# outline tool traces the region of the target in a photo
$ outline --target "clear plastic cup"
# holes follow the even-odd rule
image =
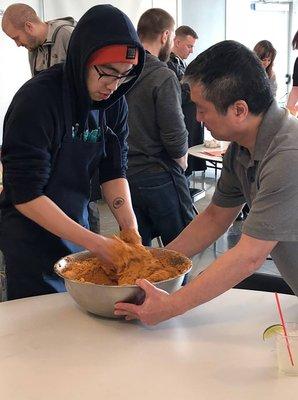
[[[278,365],[278,369],[281,374],[289,375],[294,376],[298,376],[298,323],[288,322],[287,321],[286,326],[288,341],[294,365],[292,365],[289,354],[287,344],[286,338],[283,332],[281,333],[277,333],[276,340],[277,357]]]

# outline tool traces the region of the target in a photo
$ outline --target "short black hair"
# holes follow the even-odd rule
[[[151,8],[144,12],[141,16],[137,26],[137,32],[141,41],[148,40],[154,40],[161,34],[165,31],[169,29],[174,28],[175,22],[172,16],[166,11],[162,9],[158,8]]]
[[[184,25],[182,25],[176,29],[175,34],[177,36],[190,36],[194,38],[194,39],[198,39],[198,35],[197,34],[191,27]]]
[[[222,114],[226,114],[229,106],[233,104],[238,100],[243,100],[247,103],[249,110],[252,114],[258,115],[266,111],[274,99],[269,84],[269,80],[261,62],[255,54],[245,46],[238,42],[230,40],[225,40],[214,45],[199,55],[195,60],[190,63],[185,72],[184,81],[191,85],[196,84],[202,84],[204,89],[204,96],[206,100],[212,102],[217,110]]]

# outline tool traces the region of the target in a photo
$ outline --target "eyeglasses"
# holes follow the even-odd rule
[[[137,75],[131,73],[127,75],[116,75],[108,74],[100,72],[97,66],[95,65],[94,64],[94,69],[95,69],[98,75],[98,80],[100,80],[102,78],[106,78],[110,79],[111,82],[115,82],[117,80],[119,81],[119,85],[125,83],[126,83],[133,79],[137,77]]]

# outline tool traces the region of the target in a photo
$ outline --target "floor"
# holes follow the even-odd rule
[[[229,229],[216,243],[208,248],[203,252],[193,257],[193,267],[189,278],[192,279],[200,272],[206,268],[212,261],[237,243],[241,234],[242,221],[236,221]],[[204,187],[206,192],[206,196],[195,204],[199,212],[204,210],[206,208],[210,201],[215,188],[216,180],[214,169],[208,168],[205,175],[198,171],[192,178],[191,183],[192,187],[200,188]],[[118,232],[119,229],[114,217],[105,203],[101,200],[100,205],[100,212],[101,234],[106,235],[110,235]],[[272,260],[267,260],[260,269],[261,272],[270,274],[279,275],[279,273]],[[158,246],[157,242],[153,241],[153,246]]]

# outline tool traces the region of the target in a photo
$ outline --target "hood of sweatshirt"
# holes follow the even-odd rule
[[[85,128],[86,123],[89,111],[96,109],[106,109],[118,100],[133,86],[141,72],[144,64],[145,53],[131,21],[122,11],[110,5],[97,5],[88,10],[82,17],[77,24],[72,34],[67,53],[67,57],[64,69],[64,81],[66,92],[66,96],[70,102],[73,124],[78,124],[80,130]],[[139,50],[139,62],[134,68],[136,78],[119,86],[117,89],[108,99],[97,102],[92,101],[89,95],[86,82],[87,62],[92,54],[100,48],[115,44],[126,44],[136,46]]]

